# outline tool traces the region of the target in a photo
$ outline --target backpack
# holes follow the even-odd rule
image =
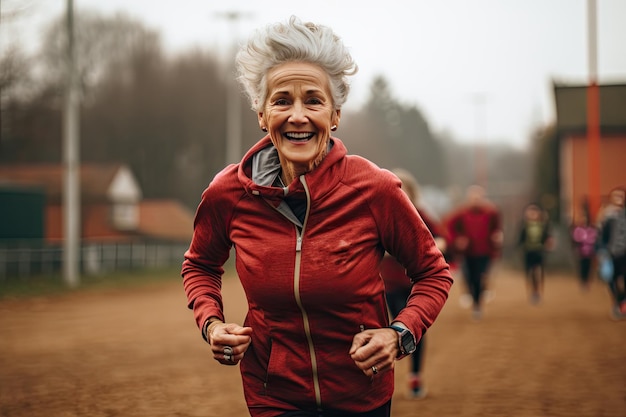
[[[613,261],[611,256],[606,249],[600,249],[597,254],[598,268],[598,275],[605,283],[609,283],[613,281],[614,275],[614,268]]]

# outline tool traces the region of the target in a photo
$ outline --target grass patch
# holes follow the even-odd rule
[[[75,291],[126,288],[155,284],[162,282],[181,280],[180,273],[180,266],[161,269],[144,269],[131,271],[115,272],[109,274],[81,276],[79,285],[75,288],[68,287],[60,274],[41,275],[26,277],[7,277],[0,281],[0,300],[10,298],[23,298],[61,294]]]

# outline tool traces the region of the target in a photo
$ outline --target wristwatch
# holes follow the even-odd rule
[[[391,325],[388,327],[394,330],[398,333],[398,343],[400,354],[398,355],[398,359],[402,358],[413,353],[416,349],[416,343],[414,335],[407,329],[395,325]]]

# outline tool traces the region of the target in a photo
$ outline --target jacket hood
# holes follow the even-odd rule
[[[261,196],[276,207],[288,196],[295,196],[306,193],[300,178],[304,177],[312,200],[321,197],[332,189],[342,179],[345,167],[342,161],[347,152],[345,146],[339,139],[332,137],[330,139],[328,152],[320,164],[311,171],[295,179],[284,188],[272,186],[281,169],[277,151],[270,139],[269,134],[254,145],[244,156],[238,168],[238,178],[247,194],[254,196]]]

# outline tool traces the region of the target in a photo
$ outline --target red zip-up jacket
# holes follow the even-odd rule
[[[494,234],[502,230],[501,217],[499,212],[496,207],[489,203],[485,203],[479,206],[463,206],[452,214],[447,221],[449,237],[453,243],[456,238],[463,236],[469,238],[469,244],[464,254],[465,256],[476,257],[481,256],[498,257],[501,246],[494,244],[493,238]]]
[[[385,283],[387,293],[401,290],[405,291],[411,287],[411,282],[406,276],[404,267],[392,256],[387,255],[383,257],[380,268],[381,277],[382,277]],[[434,238],[442,237],[443,233],[439,223],[429,216],[427,212],[418,208],[418,212],[421,214],[422,219]]]
[[[223,318],[223,305],[220,290],[224,265],[234,245],[236,270],[250,306],[243,325],[252,327],[252,342],[240,365],[245,397],[252,417],[271,417],[294,409],[317,410],[329,409],[357,413],[375,409],[390,400],[394,388],[392,371],[370,378],[359,369],[348,354],[354,335],[365,329],[382,328],[389,322],[379,265],[386,249],[404,265],[410,278],[415,282],[407,307],[394,319],[405,324],[418,339],[433,322],[445,303],[452,281],[448,266],[415,208],[400,188],[400,181],[391,173],[358,156],[349,156],[340,140],[332,138],[332,147],[318,167],[296,179],[286,188],[260,185],[251,178],[259,176],[255,155],[265,153],[273,146],[267,136],[249,150],[240,164],[229,166],[217,175],[204,192],[196,213],[193,238],[183,263],[182,273],[185,292],[199,328],[211,316]],[[306,197],[306,212],[302,225],[282,211],[286,196]]]

